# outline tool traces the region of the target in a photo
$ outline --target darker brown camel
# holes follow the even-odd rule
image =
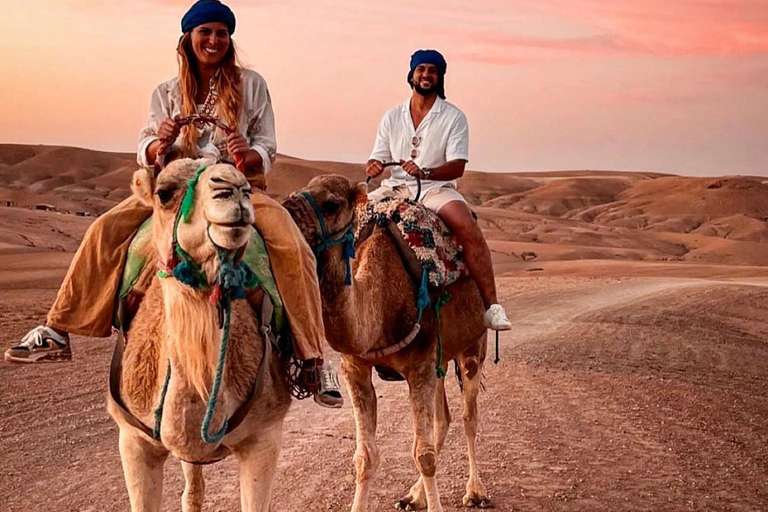
[[[252,394],[251,407],[237,426],[218,441],[203,442],[201,430],[216,368],[222,336],[216,304],[210,303],[208,291],[191,288],[170,276],[163,279],[154,278],[128,332],[119,387],[124,409],[108,394],[108,409],[119,428],[119,446],[132,512],[159,512],[161,508],[163,466],[169,452],[181,459],[186,483],[182,499],[183,512],[199,512],[202,508],[204,486],[201,463],[213,462],[233,453],[240,462],[241,510],[249,512],[269,512],[272,487],[281,445],[283,420],[290,406],[290,392],[282,374],[282,364],[276,355],[264,360],[269,343],[262,334],[248,302],[244,300],[233,301],[230,334],[221,387],[210,425],[210,432],[217,432],[227,418],[231,419]],[[249,196],[250,188],[244,176],[230,165],[218,164],[199,172],[191,218],[178,224],[178,244],[197,264],[209,283],[213,282],[219,269],[217,250],[235,251],[245,245],[250,235],[253,211]],[[132,185],[134,194],[153,208],[152,259],[169,262],[175,221],[188,181],[205,161],[186,160],[173,161],[155,180],[146,169],[136,171]],[[155,413],[161,398],[168,367],[171,371],[161,417],[160,441],[145,430],[156,425]]]
[[[421,476],[404,498],[397,502],[397,508],[412,510],[427,508],[429,512],[442,512],[436,476],[437,456],[443,445],[450,421],[443,380],[437,378],[435,369],[437,360],[437,329],[434,311],[429,309],[424,312],[421,329],[410,345],[390,355],[370,357],[372,353],[399,343],[409,335],[417,319],[416,297],[417,287],[402,261],[394,241],[386,229],[377,228],[371,236],[358,245],[351,286],[346,286],[347,266],[342,245],[332,246],[318,255],[326,336],[331,346],[342,354],[342,370],[354,409],[357,447],[354,457],[357,480],[352,512],[367,511],[371,482],[380,460],[375,438],[377,419],[377,398],[372,382],[372,365],[383,364],[400,372],[408,381],[414,424],[413,460]],[[463,501],[466,506],[489,506],[489,501],[478,474],[476,461],[477,399],[487,343],[483,317],[484,308],[477,287],[471,279],[463,278],[448,287],[451,299],[440,312],[444,368],[451,359],[457,359],[463,379],[464,423],[467,438],[470,472]],[[366,184],[353,185],[343,176],[325,175],[312,179],[303,191],[311,195],[318,207],[331,237],[341,236],[356,219],[356,206],[366,199]],[[284,203],[313,247],[317,247],[318,224],[307,220],[305,198],[298,191]]]

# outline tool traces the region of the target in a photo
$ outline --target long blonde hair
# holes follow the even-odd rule
[[[241,81],[241,73],[242,67],[238,59],[234,41],[230,37],[228,50],[223,59],[219,70],[213,79],[218,95],[216,106],[216,114],[230,127],[237,128],[243,103]],[[180,39],[177,48],[177,57],[179,64],[179,83],[181,94],[181,110],[182,116],[189,116],[197,113],[196,95],[198,90],[198,79],[197,60],[194,54],[191,43],[191,32],[186,32]],[[197,142],[200,136],[199,130],[193,123],[183,128],[180,135],[185,156],[192,157],[199,156]],[[215,134],[217,139],[224,140],[227,136],[217,128]]]

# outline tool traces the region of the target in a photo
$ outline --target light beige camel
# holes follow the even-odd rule
[[[394,241],[386,229],[378,229],[358,246],[351,286],[345,286],[347,266],[342,245],[334,245],[318,255],[326,336],[331,346],[342,354],[342,369],[355,413],[357,447],[354,457],[357,480],[352,512],[363,512],[367,510],[371,481],[379,463],[379,454],[375,439],[377,419],[377,398],[372,382],[372,365],[381,363],[393,368],[406,377],[409,386],[415,433],[412,455],[420,476],[407,495],[396,503],[397,508],[411,510],[426,508],[431,512],[442,512],[436,477],[437,457],[447,434],[450,418],[443,381],[435,376],[437,331],[433,310],[425,310],[420,333],[408,346],[388,356],[370,357],[371,352],[397,344],[407,338],[417,318],[416,296],[417,288],[402,261]],[[475,449],[477,426],[477,398],[487,343],[483,317],[484,308],[476,285],[469,279],[461,279],[447,288],[452,298],[440,312],[444,352],[443,365],[455,357],[459,361],[463,379],[464,424],[467,437],[470,472],[463,501],[466,506],[489,506],[489,501],[478,474]],[[329,233],[328,239],[339,239],[356,220],[355,205],[365,200],[366,188],[364,184],[353,186],[344,176],[324,175],[311,180],[304,191],[314,199]],[[297,192],[284,203],[313,247],[318,247],[320,224],[307,213],[306,198]]]
[[[233,301],[230,334],[221,387],[209,430],[213,434],[247,402],[252,405],[235,430],[227,433],[220,442],[209,444],[201,439],[201,429],[216,368],[222,336],[216,305],[209,302],[209,292],[184,285],[172,276],[153,280],[127,334],[120,384],[121,405],[108,394],[108,410],[119,426],[119,446],[132,512],[161,510],[163,465],[170,452],[181,459],[186,483],[182,499],[183,512],[201,511],[204,487],[200,463],[214,462],[234,453],[240,464],[241,507],[244,512],[265,512],[270,510],[271,490],[281,444],[282,424],[290,403],[290,392],[284,379],[279,358],[264,350],[269,342],[261,334],[250,305],[244,300]],[[199,266],[209,283],[215,281],[219,268],[215,244],[229,253],[247,244],[253,219],[253,208],[249,199],[250,188],[244,176],[227,164],[209,165],[200,176],[195,188],[194,205],[189,222],[178,222],[178,244]],[[174,225],[188,182],[203,161],[183,160],[171,163],[155,181],[147,171],[139,170],[134,175],[132,186],[134,195],[153,208],[152,244],[158,261],[168,261],[171,255]],[[155,441],[142,425],[153,428],[168,367],[170,376],[161,416],[160,441]],[[264,369],[256,387],[260,367]],[[259,366],[263,358],[267,366]]]

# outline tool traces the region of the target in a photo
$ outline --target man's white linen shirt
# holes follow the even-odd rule
[[[416,129],[410,111],[410,98],[402,104],[391,109],[383,116],[379,126],[373,150],[369,158],[384,162],[413,160],[420,168],[434,168],[454,160],[468,160],[468,150],[469,140],[467,119],[463,112],[452,104],[438,97],[428,113]],[[416,179],[407,174],[399,165],[392,168],[391,177],[382,181],[381,185],[392,188],[402,185],[408,185],[414,197],[417,189]],[[457,180],[445,181],[424,179],[422,183],[422,195],[429,190],[446,186],[456,188]],[[411,149],[418,149],[418,157],[411,158]],[[414,137],[421,137],[418,146],[414,147],[413,142]]]
[[[241,75],[241,83],[243,94],[243,110],[238,123],[238,131],[245,136],[250,149],[257,151],[262,158],[265,175],[269,171],[277,155],[274,115],[270,96],[265,79],[255,71],[243,69]],[[181,94],[177,77],[159,85],[152,95],[148,124],[141,130],[136,162],[141,166],[150,167],[146,154],[147,147],[157,139],[157,130],[165,118],[181,116]],[[197,145],[201,155],[219,161],[227,157],[226,136],[221,134],[221,130],[215,130],[207,124],[201,131]],[[174,149],[181,150],[180,137],[174,145]],[[198,112],[203,108],[198,104]]]

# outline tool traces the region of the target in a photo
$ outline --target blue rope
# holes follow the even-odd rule
[[[221,290],[218,306],[222,308],[224,313],[221,342],[218,362],[212,390],[207,403],[206,413],[201,428],[201,438],[208,444],[218,444],[226,434],[228,423],[228,418],[217,433],[209,435],[209,429],[218,398],[228,346],[230,334],[231,314],[231,304],[232,300],[245,298],[245,290],[255,288],[259,283],[258,277],[242,260],[236,265],[226,250],[220,248],[214,244],[219,262],[219,272],[216,280]],[[164,404],[169,384],[171,373],[171,365],[169,360],[165,381],[161,393],[160,402],[155,412],[155,426],[153,430],[153,436],[155,440],[160,440],[160,434]],[[189,282],[180,278],[176,271],[185,261],[174,268],[174,276],[181,282],[194,288],[200,288],[200,281],[196,280]],[[190,258],[189,262],[196,267],[195,263]]]
[[[430,305],[430,299],[428,289],[428,270],[425,268],[423,268],[420,286],[417,295],[416,305],[418,310],[417,323],[421,322],[422,315],[424,310]]]
[[[326,250],[337,245],[343,245],[342,250],[342,256],[345,260],[346,266],[345,285],[349,287],[352,283],[351,278],[351,259],[355,258],[354,237],[353,229],[350,225],[350,229],[339,239],[324,239],[314,250],[315,255],[317,262],[318,279],[322,279],[322,270],[320,266],[320,255]]]
[[[323,214],[313,197],[309,192],[303,191],[301,194],[311,206],[320,225],[321,234],[316,235],[319,240],[319,244],[313,250],[317,263],[318,278],[322,281],[322,270],[320,266],[320,256],[323,252],[332,247],[343,244],[342,255],[346,263],[346,268],[345,285],[349,287],[352,283],[351,268],[351,264],[350,260],[355,258],[354,237],[354,226],[351,225],[343,236],[337,239],[332,239],[325,222]]]
[[[153,438],[156,440],[160,440],[160,433],[165,399],[169,385],[171,373],[171,365],[169,360],[167,367],[166,375],[161,393],[159,404],[154,414],[155,424],[153,431]]]
[[[227,299],[223,299],[226,303],[226,307],[224,311],[224,323],[218,363],[212,390],[207,405],[206,413],[201,428],[201,436],[204,442],[211,444],[216,444],[225,436],[228,425],[228,419],[226,419],[218,432],[211,436],[209,433],[209,428],[217,402],[229,340],[231,315],[231,302]]]

